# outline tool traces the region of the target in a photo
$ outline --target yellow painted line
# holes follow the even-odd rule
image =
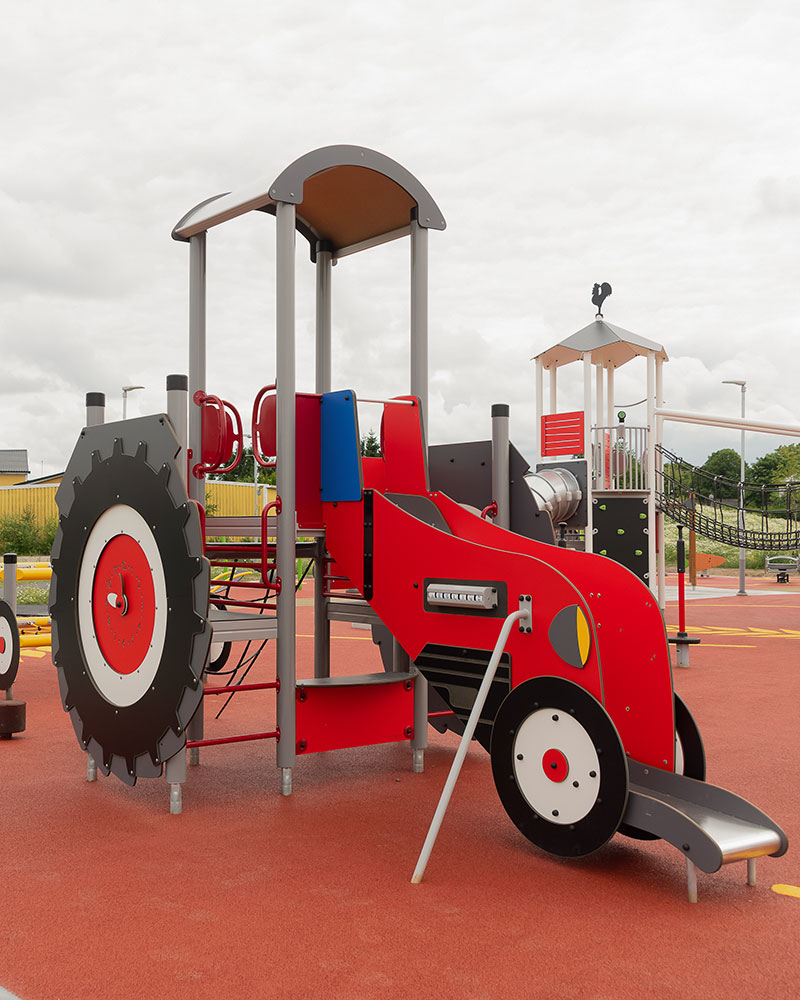
[[[49,655],[45,652],[31,649],[26,649],[20,652],[23,658],[43,658]]]
[[[695,625],[687,628],[687,632],[702,636],[707,635],[713,637],[736,637],[759,638],[800,639],[800,630],[790,629],[766,629],[753,627],[743,628],[731,626],[713,626]],[[677,625],[672,624],[668,629],[676,629]]]
[[[750,644],[714,644],[703,642],[701,645],[705,648],[758,648],[754,645]]]
[[[772,889],[775,893],[793,897],[800,898],[800,887],[787,884],[773,884]]]

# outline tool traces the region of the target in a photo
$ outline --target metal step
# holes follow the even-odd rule
[[[222,609],[212,608],[209,613],[209,620],[212,626],[214,642],[239,641],[244,641],[252,639],[267,639],[277,637],[277,617],[273,615],[231,611]]]

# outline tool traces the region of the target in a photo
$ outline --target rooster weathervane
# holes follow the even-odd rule
[[[594,283],[591,302],[596,306],[597,310],[596,318],[602,318],[602,306],[606,298],[612,294],[612,287],[607,281],[600,284]]]

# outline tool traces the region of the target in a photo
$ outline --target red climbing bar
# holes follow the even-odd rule
[[[204,695],[216,695],[230,692],[264,690],[273,689],[277,690],[280,686],[279,681],[274,682],[232,685],[217,687],[205,687],[204,691]]]
[[[187,740],[185,745],[189,748],[201,747],[234,743],[267,739],[279,739],[280,735],[280,730],[270,732],[228,737],[215,738],[192,741],[193,740]]]

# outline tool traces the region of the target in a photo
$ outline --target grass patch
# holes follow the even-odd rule
[[[18,585],[17,591],[17,601],[18,605],[47,605],[49,602],[49,587],[45,585],[38,585],[25,583]]]
[[[723,567],[734,569],[739,566],[739,549],[705,537],[697,533],[696,552],[723,556],[725,560]],[[673,564],[677,562],[677,554],[678,524],[666,517],[664,523],[664,544],[666,564]],[[756,550],[746,550],[746,568],[753,570],[764,570],[767,555],[797,555],[797,552],[789,553],[782,551],[767,552]],[[761,514],[745,511],[745,522],[748,529],[757,531],[762,529]],[[738,522],[738,511],[734,508],[723,508],[724,521],[735,526]],[[686,557],[688,562],[688,543],[689,533],[688,528],[684,527],[683,537],[686,545]]]

